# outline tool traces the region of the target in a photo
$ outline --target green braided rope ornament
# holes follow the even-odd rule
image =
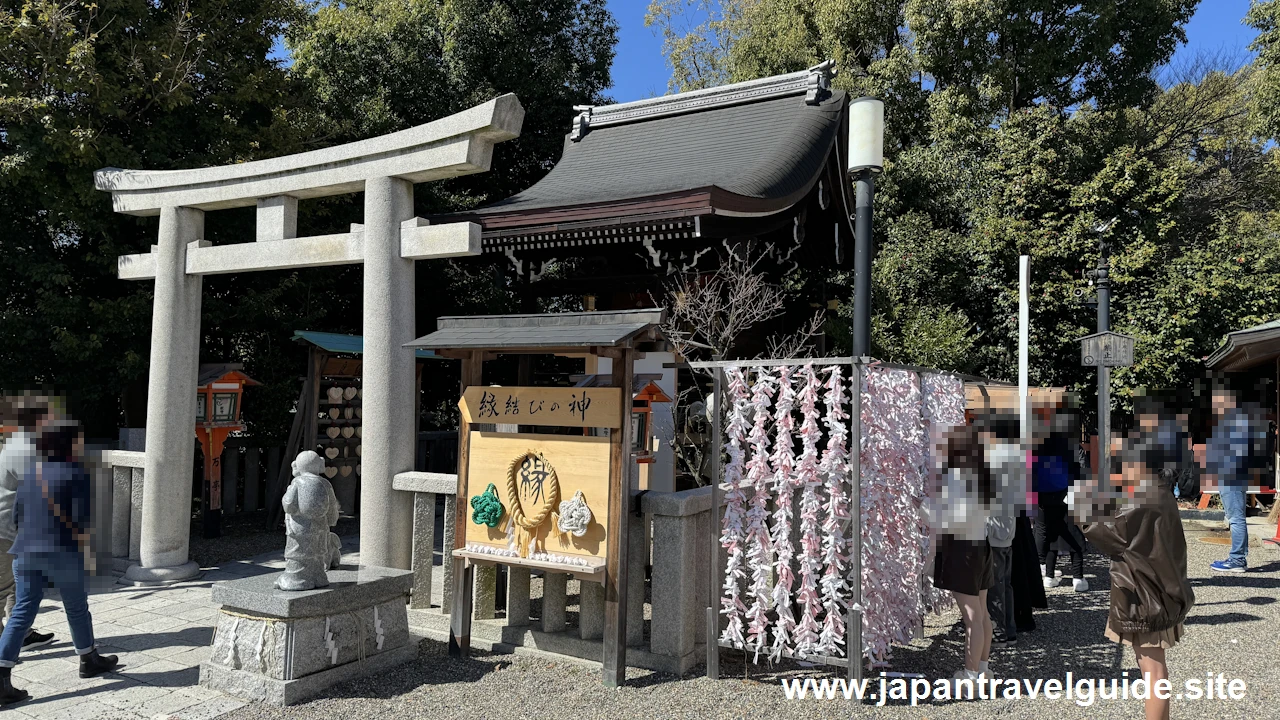
[[[484,493],[471,498],[470,503],[473,509],[472,522],[478,525],[485,525],[491,528],[497,527],[505,510],[497,494],[496,486],[490,483]]]

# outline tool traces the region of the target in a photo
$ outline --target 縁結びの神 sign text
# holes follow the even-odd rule
[[[459,404],[464,419],[469,423],[494,423],[536,426],[587,427],[619,428],[621,420],[621,390],[616,388],[538,387],[495,387],[473,386],[467,388]]]

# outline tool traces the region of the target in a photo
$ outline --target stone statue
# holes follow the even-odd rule
[[[328,586],[327,570],[338,566],[341,555],[341,540],[328,529],[338,521],[340,507],[330,483],[324,476],[325,462],[316,452],[308,450],[300,453],[292,464],[293,479],[283,498],[287,539],[285,551],[286,568],[275,584],[279,590],[298,591]]]

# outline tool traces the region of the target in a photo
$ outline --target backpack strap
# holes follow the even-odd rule
[[[43,463],[37,463],[37,478],[40,488],[42,497],[45,499],[52,513],[72,534],[78,544],[84,546],[87,534],[77,529],[72,521],[63,512],[60,506],[54,501],[48,488],[43,479],[42,469]]]

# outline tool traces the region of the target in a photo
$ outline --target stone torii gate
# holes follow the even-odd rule
[[[119,278],[155,281],[148,393],[140,562],[126,570],[125,580],[146,584],[176,582],[196,576],[200,568],[188,559],[196,388],[199,359],[202,275],[363,263],[364,400],[360,547],[364,564],[407,569],[411,562],[412,499],[394,497],[393,475],[414,469],[416,408],[414,351],[403,346],[415,339],[414,260],[481,254],[480,226],[471,222],[431,225],[414,215],[414,184],[488,171],[495,143],[518,137],[525,112],[515,95],[509,94],[451,116],[389,135],[295,155],[219,167],[163,171],[105,169],[95,172],[96,188],[111,192],[115,212],[160,217],[158,242],[150,252],[119,257]],[[344,234],[296,238],[298,200],[364,191],[364,221]],[[205,211],[247,206],[257,206],[256,241],[214,246],[203,238]]]

